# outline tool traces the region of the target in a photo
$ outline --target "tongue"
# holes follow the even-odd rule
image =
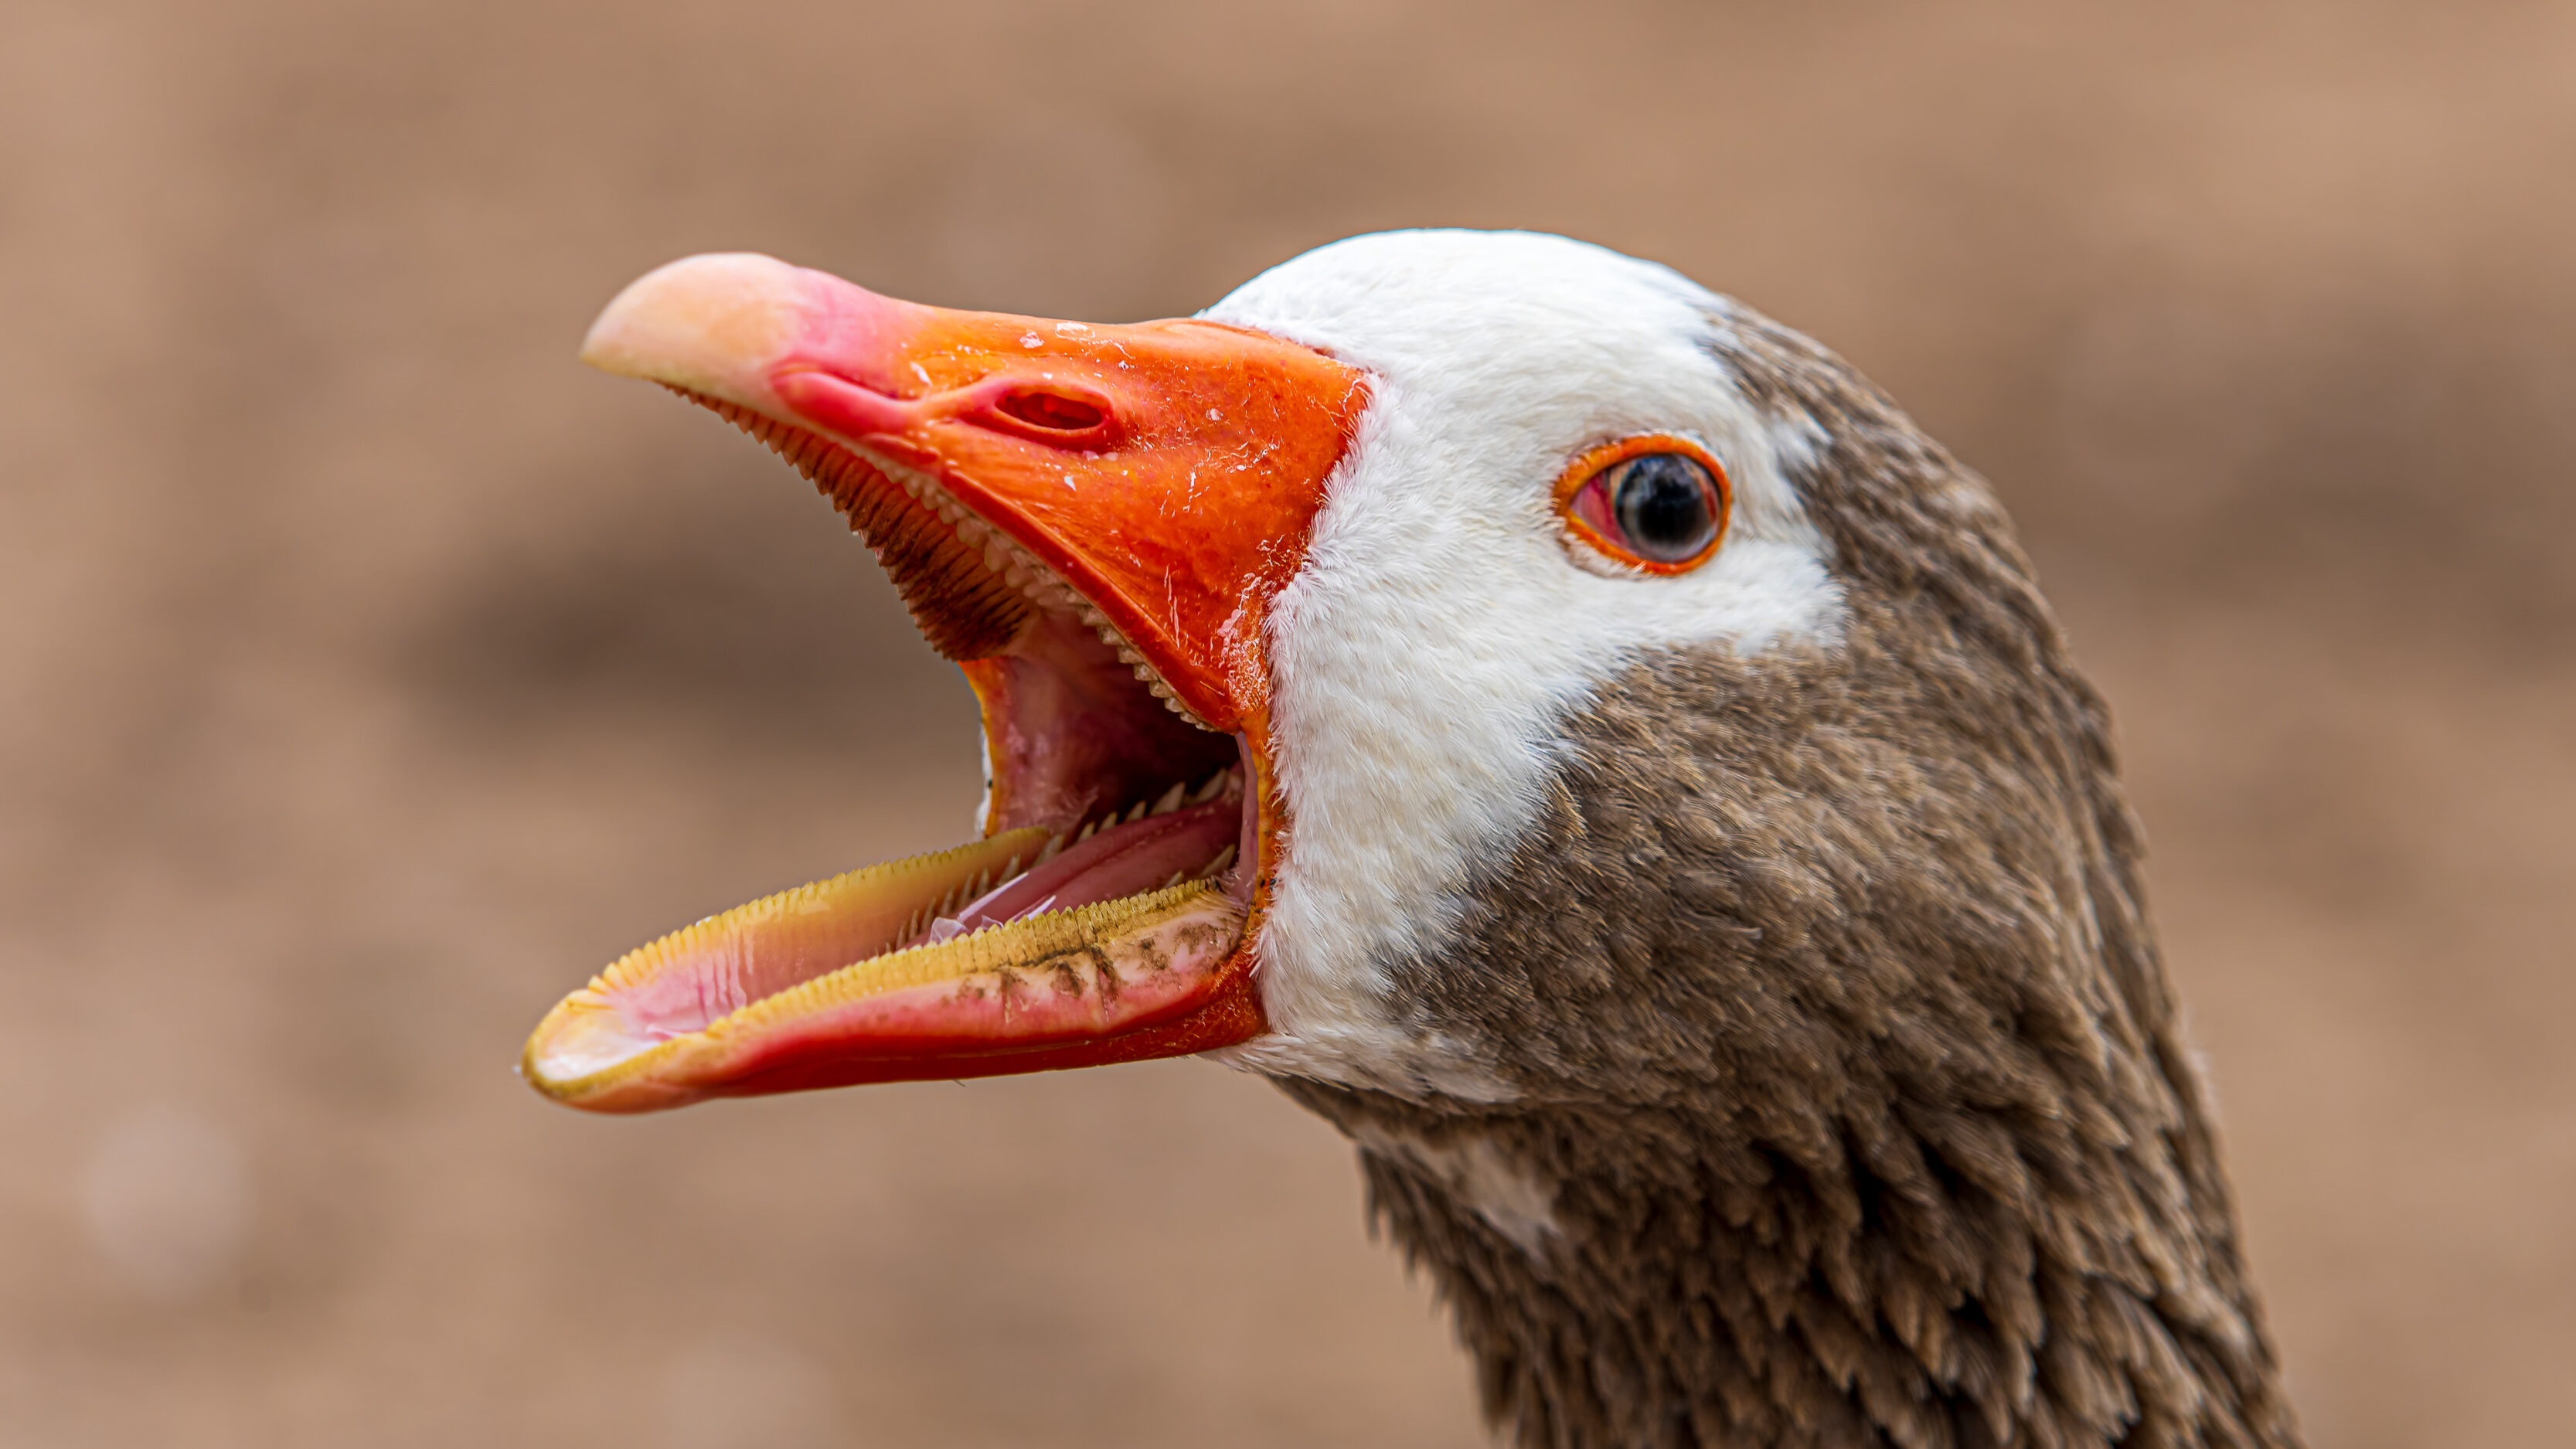
[[[1241,802],[1221,800],[1105,829],[937,922],[916,944],[933,943],[964,933],[1047,911],[1062,910],[1155,890],[1174,880],[1200,874],[1239,838]]]

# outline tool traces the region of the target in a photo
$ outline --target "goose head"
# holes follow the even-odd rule
[[[982,705],[987,784],[972,842],[755,901],[632,951],[554,1008],[527,1045],[522,1072],[556,1101],[609,1112],[858,1082],[982,1076],[1203,1052],[1275,1079],[1359,1144],[1375,1210],[1450,1298],[1494,1419],[1523,1443],[2291,1443],[2201,1099],[2145,917],[2101,704],[2079,677],[1993,495],[1878,392],[1816,344],[1666,268],[1560,237],[1423,230],[1352,238],[1281,264],[1193,319],[1115,326],[921,308],[761,256],[693,257],[635,282],[594,325],[584,358],[708,405],[797,464],[878,553],[932,646],[961,664]]]

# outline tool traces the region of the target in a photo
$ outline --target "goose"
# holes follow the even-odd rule
[[[794,464],[876,552],[930,645],[960,665],[981,705],[985,787],[970,843],[820,881],[699,922],[620,958],[545,1015],[520,1062],[537,1091],[578,1109],[636,1113],[717,1097],[1205,1055],[1268,1077],[1356,1144],[1371,1212],[1447,1303],[1495,1435],[1518,1446],[2296,1446],[2299,1436],[2244,1258],[2207,1095],[2154,941],[2104,703],[2081,675],[1992,491],[1834,353],[1665,267],[1558,236],[1423,230],[1351,237],[1280,264],[1193,318],[1117,326],[928,308],[756,254],[693,256],[635,281],[597,319],[582,357],[707,406]]]

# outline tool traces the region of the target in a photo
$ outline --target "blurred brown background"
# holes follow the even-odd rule
[[[646,935],[776,887],[961,836],[976,787],[970,701],[806,486],[712,419],[571,361],[594,309],[642,269],[693,250],[759,248],[926,301],[1107,320],[1192,311],[1267,264],[1347,232],[1423,223],[1558,229],[1666,260],[1840,347],[1998,483],[2123,725],[2170,953],[2219,1084],[2257,1267],[2318,1445],[2565,1445],[2576,1427],[2576,1128],[2568,810],[2576,794],[2576,11],[2565,5],[1513,5],[1355,0],[1219,4],[113,3],[12,0],[0,15],[0,926],[0,1445],[1436,1445],[1479,1443],[1463,1369],[1425,1292],[1366,1237],[1347,1149],[1262,1084],[1198,1062],[788,1099],[612,1123],[547,1108],[510,1075],[520,1036],[559,992]]]

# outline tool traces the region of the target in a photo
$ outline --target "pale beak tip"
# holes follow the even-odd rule
[[[761,366],[787,351],[803,325],[806,290],[801,269],[755,252],[695,255],[662,266],[631,283],[610,302],[588,331],[579,354],[582,362],[611,374],[664,383],[742,401],[743,383],[754,381]]]

